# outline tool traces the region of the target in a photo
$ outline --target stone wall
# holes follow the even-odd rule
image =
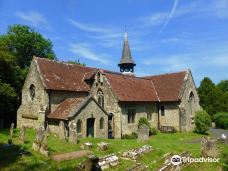
[[[118,100],[116,96],[112,90],[109,83],[108,82],[104,75],[101,74],[102,71],[99,73],[99,71],[95,77],[95,80],[91,88],[91,94],[93,94],[97,100],[98,98],[97,94],[98,90],[102,90],[102,91],[104,95],[104,108],[108,113],[112,113],[114,118],[113,132],[114,138],[121,138],[121,111],[120,107],[118,103]],[[100,74],[99,78],[98,75],[99,74]]]
[[[121,124],[122,126],[122,135],[127,134],[131,134],[132,132],[136,132],[137,134],[138,128],[138,120],[143,117],[146,118],[148,113],[152,113],[152,119],[150,120],[149,121],[152,127],[153,127],[157,128],[158,118],[157,112],[157,108],[155,103],[135,102],[126,102],[121,104],[122,114]],[[128,123],[128,109],[135,109],[136,114],[134,123]]]
[[[33,60],[30,67],[29,72],[25,81],[22,91],[22,103],[17,113],[17,125],[19,128],[21,124],[27,125],[29,126],[33,125],[33,127],[37,127],[39,125],[43,122],[44,122],[43,118],[45,117],[41,116],[40,117],[40,113],[42,116],[41,108],[47,108],[49,100],[47,92],[45,91],[39,75],[37,66],[34,60]],[[30,90],[29,90],[31,85],[34,85],[35,89],[35,95],[33,99],[31,98],[30,94]]]
[[[180,126],[179,128],[179,107],[178,109],[179,102],[165,102],[158,104],[161,106],[163,105],[165,110],[164,111],[164,116],[161,115],[161,109],[159,109],[160,122],[160,126],[171,126],[175,128],[177,130],[179,130]]]
[[[72,121],[73,122],[77,124],[77,121],[80,119],[82,122],[82,127],[81,125],[82,130],[81,133],[77,133],[77,137],[79,138],[86,137],[87,135],[87,119],[90,118],[95,118],[94,127],[94,137],[99,138],[108,138],[108,115],[98,106],[97,105],[94,100],[90,100],[90,102],[70,121],[69,120],[69,125]],[[100,129],[100,119],[103,117],[104,120],[103,129]]]
[[[181,114],[180,112],[181,118],[180,123],[181,131],[191,131],[193,130],[195,126],[194,121],[194,116],[196,111],[200,110],[199,99],[194,81],[192,75],[190,71],[189,70],[185,78],[185,85],[183,88],[181,96],[181,102],[179,106],[180,110],[182,110]],[[193,97],[192,105],[190,105],[190,103],[189,98],[192,93],[194,98]]]

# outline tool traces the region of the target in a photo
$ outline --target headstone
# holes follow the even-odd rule
[[[41,145],[40,149],[40,153],[46,156],[47,158],[49,156],[50,152],[48,150],[48,139],[49,133],[48,126],[47,126],[45,131],[44,138]]]
[[[85,150],[89,150],[93,148],[93,144],[89,142],[84,143],[81,147],[81,148]]]
[[[85,162],[85,171],[101,171],[101,168],[99,164],[98,165],[99,159],[99,158],[93,155],[91,155],[87,158],[89,159]]]
[[[66,140],[66,131],[65,126],[63,121],[60,121],[59,126],[59,140],[64,141]]]
[[[148,126],[144,124],[145,125],[140,125],[138,129],[138,141],[143,142],[147,141],[148,139],[149,141],[149,127]]]
[[[10,128],[9,135],[8,144],[12,144],[13,133],[14,127],[14,123],[12,123]]]
[[[98,149],[102,151],[105,151],[109,149],[109,143],[103,142],[99,142],[101,143],[97,143]]]
[[[213,158],[218,157],[218,149],[216,143],[216,141],[215,140],[211,140],[207,137],[203,137],[201,143],[201,155],[204,157],[211,157]]]
[[[71,124],[70,122],[69,129],[69,142],[73,143],[77,143],[76,128],[76,124],[72,122]]]
[[[212,122],[211,126],[213,127],[211,128],[215,128],[216,126],[215,122]]]
[[[42,127],[39,127],[36,133],[36,136],[32,146],[33,150],[38,151],[40,149],[44,136],[43,134],[44,132]]]
[[[25,136],[26,128],[23,124],[20,129],[19,140],[21,144],[24,144],[25,138]]]

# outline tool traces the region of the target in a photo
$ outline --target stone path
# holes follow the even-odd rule
[[[90,151],[84,150],[80,150],[82,151],[79,151],[67,153],[52,155],[52,156],[51,158],[56,161],[60,162],[66,160],[70,160],[84,157],[88,156],[88,155],[93,153]]]
[[[209,130],[211,134],[211,138],[214,139],[216,139],[220,137],[222,133],[223,134],[225,134],[228,138],[228,130],[220,129],[210,128],[210,130]]]

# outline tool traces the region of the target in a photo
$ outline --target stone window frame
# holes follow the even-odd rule
[[[98,103],[99,105],[104,108],[104,94],[102,90],[103,89],[98,89],[97,93],[98,99],[97,97]]]
[[[163,105],[160,106],[161,116],[165,116],[165,106]]]
[[[102,116],[99,121],[99,127],[100,129],[104,129],[104,118]]]
[[[78,119],[76,129],[77,133],[81,133],[82,131],[82,120],[80,119]]]
[[[29,87],[29,93],[31,101],[33,101],[35,97],[35,88],[34,84],[31,84]]]
[[[135,123],[136,113],[136,109],[134,108],[130,108],[127,110],[127,114],[128,124],[134,124]]]

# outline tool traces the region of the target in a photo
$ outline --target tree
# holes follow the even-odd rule
[[[210,78],[206,77],[201,81],[199,88],[198,87],[198,92],[200,99],[200,103],[201,107],[203,107],[211,117],[220,110],[220,100],[222,93],[222,91],[218,88],[215,85],[211,80]]]
[[[219,88],[224,92],[228,92],[228,80],[224,80],[220,81],[217,85],[218,89]]]
[[[21,25],[13,25],[9,26],[7,34],[0,35],[0,100],[0,117],[4,118],[8,120],[8,124],[11,122],[15,122],[16,118],[16,112],[20,103],[21,94],[21,90],[30,64],[33,56],[34,55],[51,59],[56,59],[55,55],[52,49],[52,45],[51,41],[46,39],[40,34],[36,32],[31,28],[27,26]],[[9,125],[4,124],[5,127]]]
[[[211,119],[210,117],[205,110],[200,110],[202,111],[197,111],[195,115],[195,132],[199,133],[204,134],[208,131],[211,124]]]
[[[43,57],[50,59],[54,59],[56,58],[55,54],[52,49],[52,44],[50,40],[49,39],[45,39],[42,35],[36,32],[31,28],[27,26],[23,25],[11,25],[13,26],[9,26],[8,31],[6,35],[1,36],[0,41],[6,42],[4,44],[7,46],[9,51],[16,57],[16,61],[17,65],[21,68],[25,68],[29,66],[32,59],[33,55]]]

